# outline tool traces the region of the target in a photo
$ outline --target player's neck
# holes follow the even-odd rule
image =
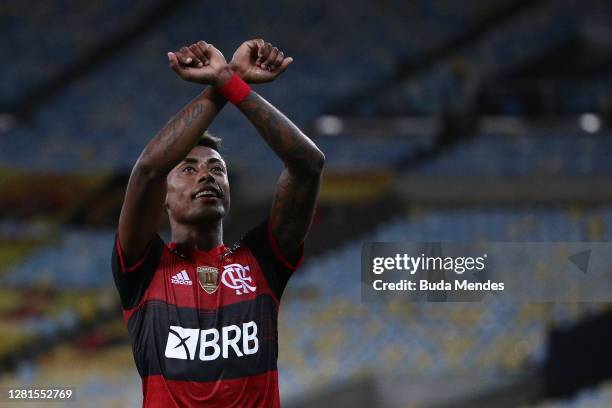
[[[222,221],[220,220],[211,224],[202,225],[184,224],[172,223],[171,230],[172,228],[172,242],[178,245],[183,245],[205,251],[209,251],[217,247],[223,243],[223,234]]]

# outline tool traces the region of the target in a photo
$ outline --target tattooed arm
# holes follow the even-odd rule
[[[321,174],[325,159],[324,155],[309,138],[305,135],[285,116],[258,94],[253,91],[237,106],[257,129],[265,141],[284,163],[285,167],[278,180],[273,204],[270,215],[272,231],[283,254],[290,259],[295,259],[297,252],[307,233],[312,220],[319,187]],[[285,57],[283,52],[260,39],[244,42],[234,55],[229,67],[248,82],[255,83],[270,82],[283,73],[294,60],[289,57]],[[220,74],[221,81],[232,74],[222,70]]]
[[[306,136],[285,116],[263,98],[253,91],[237,106],[257,129],[266,142],[283,162],[285,166],[278,180],[273,204],[270,215],[270,220],[273,233],[283,254],[289,259],[295,259],[297,252],[307,233],[313,217],[323,167],[325,159],[324,155],[310,139]]]
[[[189,152],[196,144],[202,134],[225,104],[225,100],[217,94],[214,88],[210,87],[193,100],[168,122],[165,126],[147,145],[133,168],[128,184],[119,220],[118,233],[125,262],[128,266],[140,259],[148,244],[155,235],[163,212],[166,187],[166,176]],[[179,51],[168,55],[171,68],[184,79],[198,78],[207,83],[211,83],[213,77],[220,66],[226,65],[226,61],[220,52],[210,45],[202,41],[183,48]]]

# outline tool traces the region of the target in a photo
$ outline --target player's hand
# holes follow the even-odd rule
[[[168,56],[170,68],[178,74],[184,80],[203,84],[214,85],[218,82],[219,72],[227,66],[226,60],[220,51],[212,45],[201,40],[196,43],[182,47],[179,51],[169,52]]]
[[[292,57],[286,57],[282,51],[261,39],[254,39],[245,42],[236,50],[230,63],[231,68],[247,83],[260,83],[271,82],[284,72],[293,61]]]

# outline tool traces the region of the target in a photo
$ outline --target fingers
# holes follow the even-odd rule
[[[272,45],[272,44],[261,39],[255,39],[247,42],[249,46],[253,45],[257,47],[257,58],[254,65],[271,72],[278,70],[285,70],[294,59],[287,59],[284,54],[279,48]]]
[[[288,58],[284,58],[279,66],[280,73],[284,72],[287,68],[293,61],[293,58],[291,57],[286,57]]]
[[[253,39],[251,40],[245,41],[245,43],[251,50],[255,50],[256,51],[263,47],[265,43],[263,39]]]
[[[198,42],[190,45],[181,47],[179,50],[172,53],[176,56],[178,63],[184,66],[197,67],[199,68],[210,64],[210,49],[211,45],[203,41],[198,41]]]
[[[272,47],[271,43],[266,42],[263,44],[264,45],[259,47],[258,52],[258,59],[256,63],[256,64],[262,68],[266,69],[266,66],[264,66],[264,63],[267,59],[271,51]]]
[[[185,79],[185,72],[179,61],[179,59],[176,54],[177,53],[169,52],[167,54],[169,61],[170,68],[182,78]]]
[[[177,56],[172,52],[168,52],[167,54],[169,61],[170,68],[172,68],[175,72],[179,72],[177,71],[179,63]]]
[[[284,59],[284,54],[283,52],[279,50],[276,58],[270,65],[270,70],[273,71],[277,68],[279,68],[281,65]]]
[[[226,63],[225,59],[218,49],[202,40],[187,46],[181,47],[179,51],[171,52],[167,52],[170,68],[184,80],[204,84],[213,85],[217,78],[217,68],[223,67]]]
[[[269,54],[267,58],[262,64],[262,68],[267,69],[271,71],[275,68],[273,68],[274,63],[276,60],[280,51],[277,47],[272,47]]]
[[[191,45],[189,48],[192,53],[199,59],[200,63],[197,67],[201,67],[209,64],[209,49],[210,45],[203,41],[200,41]]]
[[[178,53],[178,58],[181,63],[185,65],[196,66],[198,66],[198,64],[202,63],[198,57],[193,53],[191,49],[185,46],[181,47]]]
[[[265,41],[262,39],[257,39],[252,41],[255,45],[257,52],[256,66],[260,66],[263,61],[263,57],[265,49]]]

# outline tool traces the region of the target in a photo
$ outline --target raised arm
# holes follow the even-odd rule
[[[128,266],[138,261],[157,232],[158,225],[164,210],[164,203],[166,188],[166,176],[191,150],[225,103],[225,99],[219,96],[213,87],[209,87],[187,105],[165,125],[163,129],[148,143],[133,168],[128,184],[118,226],[118,234],[124,260]],[[220,67],[226,65],[225,57],[211,45],[201,41],[188,47],[183,47],[180,51],[168,54],[170,66],[182,79],[211,84]]]
[[[240,110],[257,129],[265,141],[282,161],[286,165],[278,180],[274,199],[270,214],[272,231],[281,250],[287,258],[294,259],[308,231],[313,217],[325,156],[307,136],[284,115],[256,92],[251,91],[249,95],[237,105]],[[235,72],[244,78],[249,78],[251,82],[269,82],[282,73],[294,59],[285,57],[281,51],[262,40],[251,40],[243,44],[236,52],[228,71],[220,73],[221,81],[225,80]],[[240,64],[236,67],[235,62],[245,58],[251,58],[250,73],[241,72],[240,67],[246,64]]]
[[[294,258],[309,229],[314,212],[323,167],[325,159],[324,155],[310,139],[305,135],[285,116],[257,93],[253,92],[237,106],[257,129],[265,141],[283,162],[285,166],[277,182],[276,191],[270,216],[272,230],[282,252],[288,258]]]

